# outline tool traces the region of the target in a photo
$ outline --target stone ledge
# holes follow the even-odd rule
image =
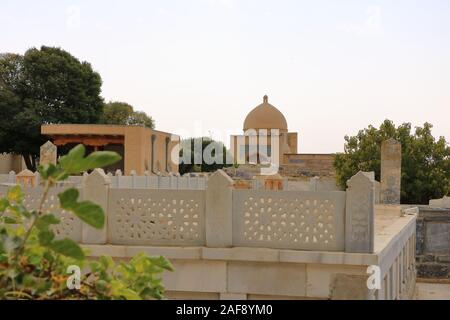
[[[172,260],[189,260],[222,261],[263,262],[279,262],[301,264],[313,263],[314,264],[328,264],[333,265],[337,264],[348,265],[369,265],[376,264],[378,260],[378,255],[374,254],[365,254],[338,252],[329,252],[307,251],[284,250],[260,248],[249,248],[245,247],[227,248],[187,247],[160,247],[108,245],[81,245],[90,252],[87,256],[96,257],[103,255],[108,255],[117,258],[131,258],[140,253],[145,253],[149,255],[161,255]]]
[[[377,263],[378,259],[377,255],[373,254],[343,253],[345,252],[316,252],[312,251],[310,252],[302,251],[284,250],[280,250],[280,262],[298,263],[307,264],[329,264],[336,265],[334,264],[345,265],[372,265]]]
[[[82,247],[89,250],[89,256],[96,257],[103,255],[109,255],[115,258],[131,258],[140,253],[145,253],[149,255],[157,256],[161,255],[169,259],[192,260],[197,260],[201,259],[201,247],[158,247],[136,246],[101,245],[82,245]]]
[[[272,249],[258,248],[252,248],[238,247],[236,248],[202,248],[202,258],[206,260],[216,260],[239,261],[248,261],[271,262],[279,262],[279,250]]]

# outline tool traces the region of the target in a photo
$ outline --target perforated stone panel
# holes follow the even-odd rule
[[[109,238],[112,244],[162,245],[173,246],[179,245],[186,246],[205,245],[205,198],[204,191],[198,191],[186,190],[182,191],[176,190],[123,189],[111,189],[108,206],[109,230]]]
[[[64,238],[68,238],[81,243],[82,233],[82,221],[72,213],[60,208],[59,201],[57,194],[65,190],[62,188],[52,188],[49,192],[48,196],[43,206],[43,212],[46,214],[53,214],[60,220],[60,224],[53,226],[53,230],[57,238],[61,239]],[[24,196],[24,206],[29,210],[37,210],[43,194],[43,187],[35,187],[31,188],[23,188]]]
[[[238,246],[307,250],[342,251],[344,246],[345,192],[279,192],[244,190],[233,190],[233,245]]]

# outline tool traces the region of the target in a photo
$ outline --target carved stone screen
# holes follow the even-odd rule
[[[184,190],[160,190],[138,189],[111,189],[109,198],[108,209],[109,238],[112,244],[156,245],[179,246],[188,246],[205,245],[205,196],[204,191]]]
[[[47,199],[44,203],[43,208],[44,213],[55,215],[60,220],[60,224],[53,226],[53,230],[57,238],[61,239],[66,237],[78,242],[81,242],[82,236],[82,221],[72,213],[60,208],[59,200],[56,194],[63,192],[64,188],[52,188],[49,192]],[[24,206],[29,210],[37,210],[43,194],[43,187],[39,186],[40,187],[24,188]]]
[[[303,250],[343,251],[345,242],[344,234],[345,214],[345,192],[291,192],[287,191],[281,192],[242,190],[234,190],[233,195],[233,245],[237,246],[296,249]]]

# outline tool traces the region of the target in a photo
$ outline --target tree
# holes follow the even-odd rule
[[[103,110],[103,114],[101,122],[105,124],[124,125],[142,125],[149,128],[154,128],[154,120],[150,117],[144,112],[134,111],[134,107],[129,104],[124,102],[110,102],[105,104]]]
[[[33,48],[27,51],[23,56],[15,54],[0,54],[0,152],[19,154],[23,156],[28,169],[35,170],[40,146],[45,142],[45,138],[40,135],[40,128],[42,124],[76,123],[97,123],[102,113],[103,101],[100,95],[102,82],[99,74],[94,71],[89,63],[80,61],[69,53],[59,48],[47,47],[43,46],[39,49]]]
[[[225,167],[231,166],[233,164],[227,164],[227,158],[231,158],[226,148],[222,142],[218,142],[206,137],[194,138],[186,139],[181,142],[179,171],[182,175],[186,173],[195,172],[214,172]],[[197,159],[201,159],[201,163],[195,163]],[[218,160],[214,162],[214,158]],[[197,149],[196,146],[200,146]]]
[[[122,125],[128,125],[128,120],[131,116],[133,112],[133,107],[127,103],[121,102],[110,102],[105,104],[103,110],[103,114],[101,119],[101,123],[107,124]]]
[[[389,120],[385,120],[379,129],[372,126],[360,131],[356,136],[345,136],[345,152],[336,155],[334,163],[337,175],[337,183],[345,189],[347,180],[359,171],[374,171],[378,181],[380,180],[381,166],[381,143],[390,138],[400,141],[402,145],[402,166],[401,199],[402,203],[417,204],[427,204],[429,199],[442,197],[450,192],[450,147],[443,136],[436,140],[431,133],[432,125],[426,122],[423,127],[418,127],[412,132],[410,123],[405,123],[397,127]]]
[[[172,264],[162,256],[151,257],[141,253],[129,261],[116,263],[110,256],[103,256],[95,260],[88,260],[82,248],[71,239],[57,239],[53,227],[61,221],[42,206],[48,198],[49,190],[58,183],[64,181],[71,175],[112,164],[121,159],[117,153],[105,151],[95,152],[85,157],[85,146],[78,145],[62,158],[57,165],[52,164],[38,167],[43,184],[40,204],[36,211],[29,211],[24,203],[24,195],[19,185],[10,188],[5,197],[0,199],[0,299],[53,300],[76,299],[114,300],[121,299],[134,300],[162,298],[164,291],[160,276],[161,272],[173,270]],[[74,188],[69,188],[58,194],[59,204],[61,208],[75,215],[85,223],[96,229],[102,229],[105,224],[105,216],[102,207],[90,201],[78,201],[79,191]],[[78,280],[74,279],[77,274]]]

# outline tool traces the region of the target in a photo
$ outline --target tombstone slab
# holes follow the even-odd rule
[[[380,202],[383,204],[400,204],[401,188],[401,166],[402,154],[401,143],[393,139],[390,139],[383,142],[381,146],[381,174],[380,197]]]
[[[57,147],[50,141],[48,141],[40,147],[40,165],[43,165],[52,164],[56,165],[57,159]]]

